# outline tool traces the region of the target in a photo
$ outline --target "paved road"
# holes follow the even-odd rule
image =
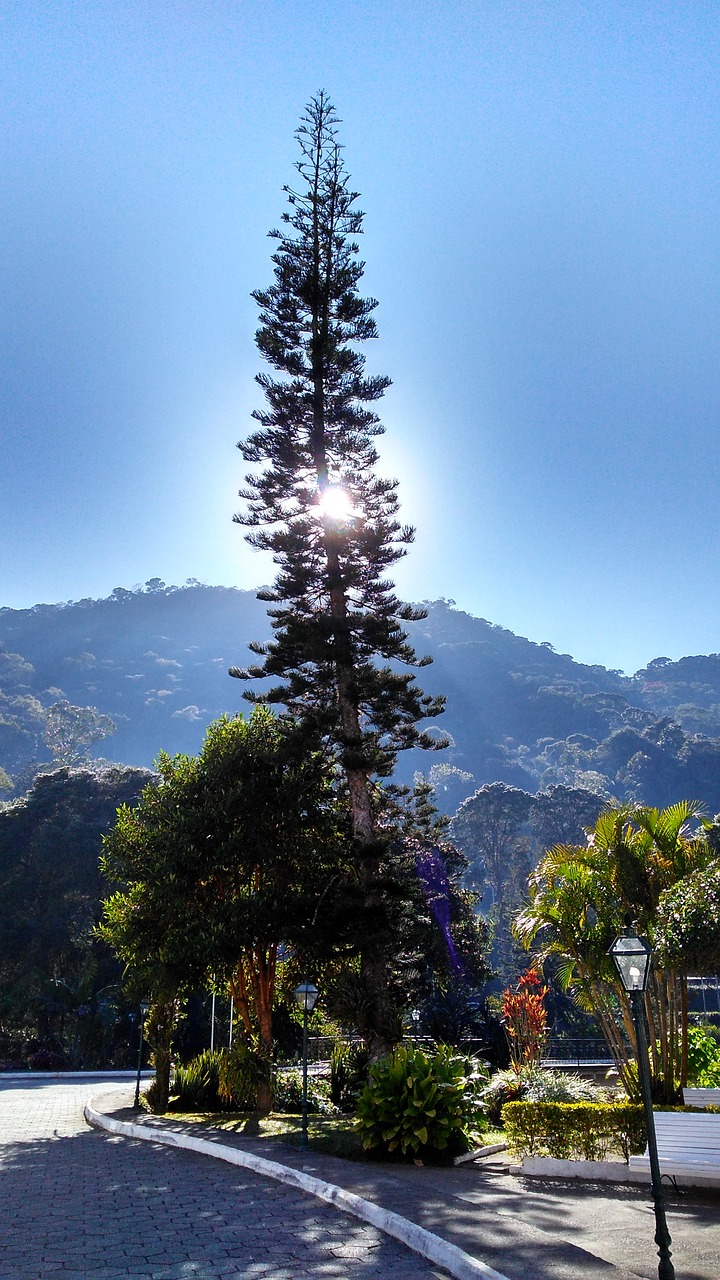
[[[297,1149],[178,1119],[144,1116],[146,1128],[177,1129],[277,1159],[343,1187],[400,1214],[483,1260],[512,1280],[657,1280],[658,1260],[653,1240],[655,1225],[648,1187],[508,1176],[509,1159],[502,1154],[476,1165],[465,1164],[458,1168],[432,1168],[340,1160],[312,1151],[304,1155]],[[720,1280],[720,1192],[687,1188],[680,1194],[667,1190],[667,1206],[677,1280]],[[125,1089],[107,1096],[104,1108],[122,1120],[134,1119],[134,1112],[125,1110],[133,1094],[126,1084]]]
[[[428,1280],[445,1274],[373,1228],[292,1189],[206,1157],[150,1143],[107,1136],[88,1129],[81,1114],[84,1102],[106,1084],[89,1088],[87,1081],[0,1082],[0,1280],[231,1280],[301,1280]]]

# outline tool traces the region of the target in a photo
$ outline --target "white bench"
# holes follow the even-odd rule
[[[720,1185],[720,1114],[707,1114],[675,1112],[655,1112],[655,1126],[661,1174],[692,1185]],[[649,1172],[649,1158],[647,1150],[644,1155],[632,1155],[629,1160],[629,1169],[639,1172]]]
[[[686,1087],[683,1091],[685,1105],[702,1108],[709,1106],[720,1106],[720,1088],[690,1088]]]

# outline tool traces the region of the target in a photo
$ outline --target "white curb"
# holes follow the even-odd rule
[[[33,1083],[37,1081],[85,1079],[90,1080],[104,1078],[122,1081],[129,1079],[135,1079],[137,1074],[136,1070],[122,1070],[112,1071],[108,1070],[48,1071],[47,1072],[26,1070],[15,1072],[0,1072],[0,1085],[6,1081]],[[154,1075],[154,1070],[142,1068],[141,1079],[151,1079]]]
[[[501,1142],[474,1149],[453,1159],[453,1166],[459,1166],[465,1163],[472,1162],[485,1157],[505,1151],[509,1148],[507,1142]]]
[[[508,1278],[449,1242],[403,1217],[340,1187],[303,1172],[245,1151],[181,1133],[117,1120],[97,1112],[89,1100],[84,1109],[84,1115],[88,1124],[117,1134],[195,1151],[248,1169],[310,1194],[374,1226],[428,1260],[446,1269],[455,1280],[508,1280]]]

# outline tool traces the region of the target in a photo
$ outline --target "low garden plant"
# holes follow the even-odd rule
[[[627,1103],[513,1101],[503,1105],[502,1118],[509,1149],[517,1157],[548,1156],[558,1159],[603,1160],[609,1155],[620,1156],[627,1161],[629,1155],[644,1151],[646,1140],[643,1110],[640,1105]]]
[[[181,1111],[200,1111],[229,1109],[230,1103],[221,1097],[219,1091],[220,1065],[224,1052],[206,1050],[186,1064],[176,1066],[171,1087],[171,1109]]]
[[[265,1069],[257,1054],[243,1045],[233,1050],[206,1050],[186,1064],[176,1066],[171,1089],[171,1110],[186,1112],[249,1112],[255,1109],[257,1073]],[[273,1080],[273,1114],[300,1115],[302,1108],[302,1072],[298,1069],[278,1071]],[[312,1075],[308,1081],[308,1114],[334,1116],[338,1112],[330,1097],[330,1082],[327,1076]]]
[[[332,1103],[343,1113],[354,1112],[360,1091],[367,1084],[370,1065],[369,1051],[363,1043],[349,1043],[338,1039],[333,1046],[330,1062],[330,1095]]]
[[[369,1080],[358,1100],[356,1122],[363,1146],[372,1156],[430,1160],[448,1158],[468,1150],[484,1125],[484,1107],[479,1097],[480,1086],[486,1082],[486,1069],[472,1059],[456,1055],[448,1046],[440,1046],[429,1052],[415,1046],[401,1046],[388,1058],[371,1066]]]
[[[523,1100],[538,1102],[606,1102],[610,1100],[610,1091],[598,1087],[576,1074],[550,1070],[531,1065],[516,1070],[512,1068],[505,1071],[495,1073],[481,1092],[481,1099],[486,1104],[488,1120],[494,1123],[499,1123],[503,1106],[510,1101]]]
[[[300,1115],[302,1110],[302,1071],[298,1069],[289,1069],[278,1073],[275,1082],[273,1097],[273,1114]],[[314,1075],[308,1078],[307,1101],[308,1114],[329,1116],[337,1114],[338,1109],[331,1100],[331,1085],[327,1076]]]

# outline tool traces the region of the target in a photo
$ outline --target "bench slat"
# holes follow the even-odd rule
[[[689,1113],[661,1113],[655,1113],[655,1126],[661,1172],[671,1176],[688,1174],[693,1176],[717,1179],[720,1174],[720,1115]],[[638,1170],[649,1171],[649,1159],[647,1149],[644,1155],[630,1156],[629,1167]]]

